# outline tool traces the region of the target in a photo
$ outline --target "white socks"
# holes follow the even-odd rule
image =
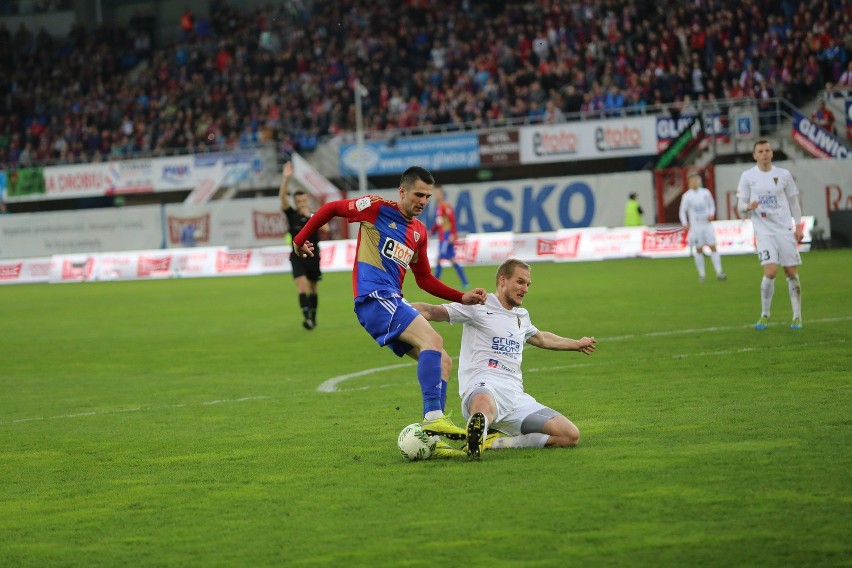
[[[770,279],[764,276],[761,282],[761,315],[768,317],[770,316],[771,305],[774,293],[775,279]]]
[[[715,271],[717,276],[722,275],[722,267],[720,254],[718,251],[719,250],[711,252],[711,260]]]
[[[705,267],[705,262],[704,253],[700,250],[694,250],[693,256],[699,276],[702,280],[706,277]],[[717,277],[722,274],[721,254],[717,251],[711,251],[710,255],[711,261]]]
[[[540,433],[532,433],[522,435],[507,437],[501,437],[494,440],[491,449],[512,448],[543,448],[548,440],[550,435]]]
[[[796,276],[787,278],[788,285],[792,309],[792,315],[793,319],[801,319],[801,287],[798,273]]]
[[[700,250],[696,250],[693,254],[694,259],[697,270],[700,278],[703,279],[705,278],[705,265],[704,254]]]
[[[439,410],[434,410],[425,413],[424,418],[426,420],[433,420],[439,418],[440,418],[444,415],[443,411]]]

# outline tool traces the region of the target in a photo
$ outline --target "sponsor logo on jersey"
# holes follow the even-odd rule
[[[391,238],[387,238],[381,251],[381,254],[406,269],[409,269],[409,263],[413,257],[414,251],[402,243]]]
[[[488,364],[489,367],[492,368],[497,368],[498,366],[498,361],[495,359],[489,359]],[[480,385],[484,387],[484,383]]]
[[[397,229],[397,227],[396,223],[392,221],[389,225],[389,228],[395,230]]]
[[[360,198],[355,201],[355,207],[358,211],[362,211],[366,209],[370,206],[371,202],[371,198],[369,196],[365,196]]]
[[[517,355],[521,350],[521,345],[519,342],[509,338],[496,336],[492,338],[492,350],[496,353],[512,356]]]
[[[778,207],[778,196],[769,194],[764,194],[759,196],[759,205],[766,208],[773,209]]]

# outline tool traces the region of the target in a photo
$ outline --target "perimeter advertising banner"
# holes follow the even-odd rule
[[[480,166],[479,139],[475,132],[449,135],[405,137],[380,142],[370,141],[364,144],[363,166],[368,175],[400,174],[413,164],[419,165],[431,171],[474,168]],[[362,159],[357,144],[341,144],[339,149],[340,155],[340,169],[342,175],[357,176],[360,170]]]
[[[287,230],[286,220],[280,209],[280,201],[276,198],[253,198],[216,201],[201,205],[168,204],[164,208],[164,238],[166,247],[182,247],[181,236],[184,227],[191,224],[196,232],[196,241],[199,246],[226,246],[234,248],[243,248],[282,244]]]
[[[214,191],[220,187],[245,183],[265,186],[267,178],[273,175],[276,162],[274,149],[259,148],[250,150],[134,160],[124,160],[99,163],[81,164],[48,167],[37,172],[42,179],[43,192],[49,198],[65,198],[183,190],[191,190],[201,186],[210,186]]]
[[[798,144],[812,155],[819,158],[837,158],[844,159],[849,157],[850,151],[840,139],[820,127],[799,112],[794,112],[791,136]]]
[[[45,258],[0,261],[0,284],[47,282],[57,283],[271,274],[290,272],[289,247],[276,246],[247,249],[229,249],[225,247],[210,247],[62,255]],[[638,227],[565,229],[553,232],[521,234],[508,233],[471,234],[457,243],[458,261],[464,264],[496,265],[511,256],[529,262],[550,261],[565,262],[640,257],[659,258],[688,256],[690,251],[685,239],[685,233],[681,228]],[[723,254],[754,253],[754,238],[750,220],[740,221],[717,221],[713,223],[719,251]],[[326,272],[351,271],[355,258],[356,240],[321,242],[321,266]],[[814,218],[806,216],[803,220],[804,240],[800,247],[801,252],[809,250]],[[428,253],[433,266],[437,257],[437,243],[430,243]]]
[[[617,157],[652,155],[657,154],[657,143],[655,129],[656,122],[654,117],[636,117],[634,118],[613,118],[605,120],[594,120],[547,125],[526,126],[519,130],[520,161],[524,164],[544,163],[571,160],[601,159]]]
[[[446,196],[456,211],[458,233],[511,232],[519,233],[552,231],[564,228],[600,226],[620,226],[624,224],[624,208],[630,193],[636,192],[644,211],[653,211],[652,173],[646,171],[629,173],[532,179],[445,186]],[[420,217],[428,227],[434,223],[435,204],[431,202]]]
[[[663,152],[685,129],[689,127],[698,115],[694,113],[687,113],[676,118],[668,116],[656,116],[656,135],[658,152]],[[727,125],[728,117],[719,111],[708,111],[701,114],[705,135],[715,138],[721,142],[726,143],[730,141],[729,129]]]
[[[162,243],[161,215],[160,206],[138,206],[130,208],[98,209],[72,211],[12,214],[0,217],[0,258],[20,258],[50,256],[56,254],[83,252],[90,253],[118,250],[141,250],[160,247]]]

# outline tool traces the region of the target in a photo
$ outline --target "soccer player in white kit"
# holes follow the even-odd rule
[[[801,304],[801,287],[797,269],[802,261],[796,245],[803,237],[801,222],[802,213],[798,198],[799,191],[789,171],[772,165],[773,151],[769,142],[763,138],[754,143],[753,157],[757,165],[745,171],[741,176],[737,190],[738,208],[742,214],[749,214],[754,230],[758,257],[764,270],[761,285],[761,315],[755,326],[756,330],[765,330],[769,321],[775,281],[779,264],[783,267],[787,280],[792,309],[791,329],[802,329]]]
[[[439,304],[411,303],[428,320],[463,324],[462,339],[458,373],[463,415],[467,421],[467,459],[478,460],[484,448],[557,447],[574,447],[579,441],[580,431],[571,421],[559,412],[541,404],[524,391],[521,367],[524,343],[551,350],[577,351],[590,356],[596,347],[595,337],[572,339],[537,329],[532,323],[528,311],[520,307],[531,283],[530,265],[516,259],[508,259],[498,268],[496,280],[497,292],[488,294],[484,305],[466,306],[460,303]],[[502,436],[486,436],[489,427],[500,432]]]
[[[715,201],[710,191],[702,186],[702,179],[696,172],[688,176],[688,190],[682,195],[679,211],[680,222],[688,231],[688,245],[693,248],[693,255],[700,281],[705,282],[705,263],[703,247],[708,246],[711,251],[711,260],[718,280],[723,280],[727,278],[722,269],[721,259],[716,247],[716,240],[711,222],[715,219]]]

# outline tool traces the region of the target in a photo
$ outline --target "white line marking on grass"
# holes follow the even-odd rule
[[[269,396],[255,396],[253,397],[245,397],[234,399],[226,399],[209,401],[191,404],[185,403],[156,407],[142,407],[122,409],[115,409],[58,415],[54,416],[38,417],[16,419],[12,420],[0,421],[0,425],[39,421],[67,419],[92,416],[107,415],[133,412],[148,411],[153,411],[171,408],[182,408],[195,405],[202,406],[229,403],[236,403],[257,400],[262,400],[269,399]]]
[[[335,387],[340,383],[348,379],[356,377],[399,368],[414,366],[416,363],[406,363],[402,364],[399,364],[374,368],[338,376],[330,378],[319,385],[316,390],[319,392],[341,392]]]
[[[689,357],[716,355],[724,355],[762,350],[768,350],[785,349],[790,346],[783,345],[781,346],[768,346],[761,348],[750,347],[737,349],[729,349],[706,352],[678,354],[672,355],[671,358],[676,359],[681,359]],[[797,349],[815,346],[825,345],[846,343],[847,339],[838,339],[834,340],[829,340],[814,342],[799,343],[795,345]]]
[[[740,329],[753,328],[755,324],[746,324],[748,325],[728,326],[722,326],[703,328],[672,330],[667,330],[637,334],[632,334],[603,338],[599,338],[599,341],[617,341],[645,337],[653,337],[690,334],[701,332],[706,332],[727,331]],[[805,326],[816,323],[827,323],[841,321],[848,321],[852,320],[852,316],[842,317],[826,318],[811,320],[804,320]],[[789,325],[789,323],[779,323],[775,324],[770,324],[770,328],[774,325]]]
[[[394,365],[372,368],[327,379],[316,388],[317,392],[341,392],[359,390],[367,390],[376,386],[366,386],[347,389],[337,389],[339,384],[351,378],[370,375],[388,370],[414,366],[414,362]],[[602,338],[597,339],[602,342],[617,341],[646,337],[654,337],[691,334],[695,333],[725,331],[753,328],[753,324],[732,326],[718,326],[714,327],[659,331]],[[751,347],[735,350],[724,350],[711,352],[671,355],[675,359],[693,356],[720,355],[753,351],[757,349]],[[561,366],[526,369],[525,372],[535,372],[592,366],[591,362]],[[845,316],[810,320],[805,320],[806,325],[852,320],[852,316]],[[797,345],[801,347],[808,345],[822,345],[834,343],[845,343],[846,339],[837,340]],[[381,385],[382,389],[392,385]],[[778,323],[769,325],[789,325]],[[605,364],[596,362],[595,365]]]

